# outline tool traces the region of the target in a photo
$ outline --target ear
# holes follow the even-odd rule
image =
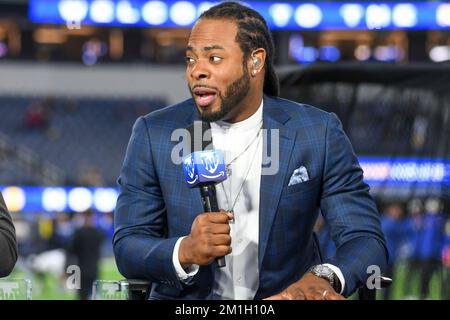
[[[265,65],[266,54],[266,50],[262,48],[258,48],[258,49],[253,50],[249,58],[249,65],[250,75],[255,76],[260,73],[263,69]]]

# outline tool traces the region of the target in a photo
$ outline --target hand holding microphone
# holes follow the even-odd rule
[[[231,253],[231,241],[229,221],[234,218],[231,213],[222,210],[219,212],[207,212],[199,214],[194,221],[189,236],[183,239],[180,245],[179,254],[179,261],[183,268],[186,268],[190,265],[194,264],[206,266],[212,263],[215,259]]]
[[[189,236],[183,239],[180,245],[179,252],[179,260],[181,265],[185,268],[192,264],[205,265],[209,265],[215,258],[219,267],[225,266],[225,261],[224,256],[231,253],[231,242],[229,221],[234,218],[232,214],[218,208],[215,188],[215,184],[224,180],[227,178],[223,156],[219,150],[195,151],[182,161],[187,185],[191,188],[198,187],[200,190],[205,212],[198,215],[194,221]]]

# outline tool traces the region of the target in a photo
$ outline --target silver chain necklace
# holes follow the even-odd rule
[[[228,212],[234,213],[234,208],[241,193],[244,185],[247,179],[256,155],[258,152],[259,145],[260,143],[260,139],[258,139],[258,140],[255,152],[253,155],[252,159],[250,162],[248,167],[244,178],[238,189],[237,195],[236,196],[231,207],[230,208],[230,203],[227,192],[226,191],[223,182],[221,183],[226,199],[226,201],[228,205]],[[246,151],[260,135],[262,127],[263,126],[261,126],[256,136],[252,141],[252,142],[247,146]],[[232,196],[232,189],[231,180],[229,180],[230,188],[230,199]],[[228,164],[231,165],[231,163],[237,159],[237,157]],[[240,153],[243,154],[244,152]]]
[[[250,143],[246,146],[242,152],[232,159],[229,163],[225,165],[226,167],[227,175],[228,177],[232,175],[232,173],[231,164],[235,161],[246,152],[259,136],[262,128],[262,125],[261,125],[257,133]]]

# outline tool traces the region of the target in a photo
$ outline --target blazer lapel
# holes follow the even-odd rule
[[[288,114],[280,108],[280,102],[266,96],[264,98],[263,121],[263,126],[265,130],[264,149],[266,154],[273,156],[274,152],[278,152],[279,156],[278,173],[270,175],[264,174],[264,167],[268,167],[264,163],[265,154],[263,157],[262,172],[260,186],[259,234],[258,259],[259,270],[261,270],[262,263],[264,256],[272,224],[274,220],[277,210],[288,167],[296,136],[296,132],[288,128],[284,125],[290,118]],[[279,132],[279,148],[277,151],[276,140],[273,142],[271,137],[278,128]]]

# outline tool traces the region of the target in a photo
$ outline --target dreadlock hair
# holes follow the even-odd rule
[[[279,96],[279,81],[274,69],[274,45],[272,37],[265,20],[258,12],[239,3],[231,2],[224,2],[218,5],[212,7],[200,15],[199,19],[230,19],[236,21],[238,26],[238,31],[236,36],[236,40],[244,54],[244,69],[246,66],[246,62],[254,49],[263,48],[266,50],[265,70],[264,85],[263,90],[265,94],[273,96]]]

